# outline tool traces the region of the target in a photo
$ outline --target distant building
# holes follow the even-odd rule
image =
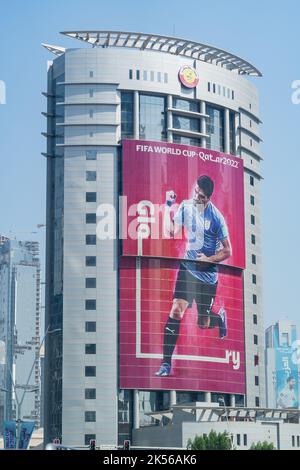
[[[18,412],[14,384],[19,402],[21,400],[23,392],[26,391],[22,405],[20,418],[36,421],[37,426],[39,426],[40,416],[40,368],[39,357],[40,329],[40,271],[39,248],[38,242],[28,241],[23,242],[0,237],[0,340],[2,352],[0,359],[0,383],[1,387],[0,396],[0,428],[2,433],[3,420],[16,419]]]
[[[275,325],[270,326],[266,331],[266,347],[265,354],[266,376],[266,394],[267,406],[271,408],[299,408],[299,366],[296,359],[296,345],[297,335],[296,326],[289,321],[285,320],[277,322]]]
[[[194,402],[186,405],[176,405],[166,411],[153,412],[149,416],[153,421],[153,425],[133,430],[134,445],[144,449],[150,444],[155,448],[173,447],[186,449],[188,440],[204,434],[208,435],[212,430],[218,433],[226,432],[231,436],[233,448],[237,450],[249,450],[254,443],[266,441],[268,444],[272,444],[278,450],[300,450],[300,410],[279,410],[260,407],[229,407],[223,406],[218,403],[209,403]]]

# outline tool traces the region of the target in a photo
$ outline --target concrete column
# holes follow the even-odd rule
[[[224,116],[224,152],[226,153],[230,153],[230,116],[229,109],[225,109]]]
[[[231,407],[235,407],[235,396],[236,395],[232,394],[230,396],[230,405]]]
[[[134,91],[134,114],[133,118],[134,126],[134,139],[139,139],[139,93],[138,91]]]
[[[211,392],[205,392],[205,402],[207,403],[211,403]]]
[[[170,390],[170,405],[171,407],[175,405],[176,405],[177,401],[176,395],[176,391],[172,390],[171,392]]]
[[[133,428],[135,429],[139,429],[140,425],[139,418],[139,392],[138,390],[134,390],[133,393]]]
[[[169,129],[173,127],[173,125],[172,112],[168,109],[172,107],[172,95],[168,95],[167,98],[167,137],[167,141],[169,142],[173,142],[172,133]]]
[[[201,117],[200,124],[200,132],[204,134],[206,134],[206,119],[205,117]],[[205,101],[201,101],[200,104],[200,113],[205,114],[206,114],[206,105]],[[205,148],[207,147],[206,143],[206,139],[207,138],[203,137],[201,139],[201,147]]]

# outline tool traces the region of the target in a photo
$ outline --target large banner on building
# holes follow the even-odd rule
[[[299,406],[298,374],[298,364],[292,360],[294,351],[290,345],[285,347],[277,347],[276,350],[276,406],[279,408],[298,408]]]
[[[130,388],[216,391],[226,393],[245,394],[244,322],[243,313],[243,270],[245,262],[243,166],[241,159],[196,147],[158,142],[126,141],[123,144],[122,165],[121,237],[123,241],[122,257],[120,263],[120,388]]]
[[[231,256],[220,263],[239,268],[245,268],[244,203],[243,174],[243,163],[242,159],[206,149],[183,145],[159,142],[126,140],[123,142],[122,163],[122,221],[123,255],[138,255],[178,259],[195,255],[201,250],[208,255],[216,248],[215,244],[227,235],[231,241],[232,251]],[[204,211],[198,210],[197,206],[205,205],[209,199],[209,204]],[[176,224],[176,234],[172,234],[173,220]],[[198,182],[202,183],[199,189]],[[219,239],[214,237],[219,234]]]
[[[245,394],[244,322],[243,305],[243,280],[241,271],[226,267],[220,268],[215,296],[207,290],[204,294],[198,290],[197,281],[190,280],[190,290],[192,298],[195,287],[197,291],[194,300],[190,299],[190,304],[185,311],[179,326],[178,337],[173,351],[168,350],[168,345],[172,340],[172,332],[176,325],[168,325],[169,313],[172,309],[174,292],[180,268],[180,262],[174,260],[122,257],[120,267],[120,388],[136,389],[204,390],[227,393]],[[215,321],[219,311],[225,311],[227,316],[227,327],[226,336],[222,338],[220,324],[212,322],[209,328],[205,327],[207,319],[206,312],[211,309],[209,315],[216,314]],[[162,363],[169,361],[171,367],[168,375],[158,375]],[[169,354],[169,359],[163,356]]]
[[[21,423],[19,441],[18,445],[18,449],[26,450],[28,447],[33,431],[35,426],[35,422],[23,422]]]
[[[4,443],[4,449],[16,449],[16,422],[14,421],[4,421],[3,437]]]

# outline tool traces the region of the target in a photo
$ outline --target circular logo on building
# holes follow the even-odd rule
[[[184,86],[188,88],[192,88],[196,87],[199,81],[199,78],[197,72],[193,67],[189,66],[184,66],[180,68],[179,73],[179,79]]]

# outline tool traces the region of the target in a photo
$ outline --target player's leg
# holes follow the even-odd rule
[[[186,310],[188,306],[188,302],[183,299],[174,299],[170,313],[167,321],[164,328],[163,343],[163,360],[159,370],[157,371],[155,375],[160,376],[169,376],[171,372],[172,357],[176,344],[179,335],[180,327],[180,323]]]
[[[162,364],[159,370],[156,374],[158,376],[166,376],[170,375],[171,369],[171,363],[172,357],[180,331],[180,323],[189,304],[189,295],[187,292],[187,273],[184,267],[180,267],[177,276],[172,306],[166,323],[164,327],[163,342],[163,359]]]
[[[198,323],[199,327],[205,329],[218,327],[220,318],[218,314],[214,313],[212,309],[216,294],[217,284],[211,284],[199,283],[198,288],[196,300],[198,312]]]

